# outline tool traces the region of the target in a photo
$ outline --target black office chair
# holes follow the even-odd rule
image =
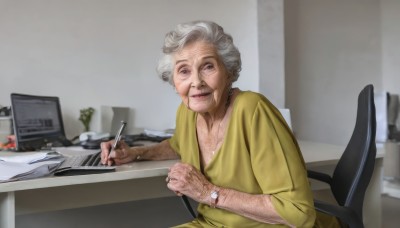
[[[186,195],[182,195],[181,198],[182,201],[185,207],[189,213],[193,218],[196,218],[196,213],[193,208],[187,196]]]
[[[316,210],[328,214],[335,216],[343,223],[348,225],[350,228],[357,227],[364,227],[363,222],[363,206],[364,196],[372,175],[374,168],[376,153],[375,137],[376,131],[376,123],[373,85],[367,85],[360,93],[358,97],[358,104],[356,122],[353,133],[349,142],[334,171],[332,177],[326,174],[308,170],[308,177],[314,179],[328,183],[330,185],[331,191],[338,204],[338,206],[317,200],[314,203]]]

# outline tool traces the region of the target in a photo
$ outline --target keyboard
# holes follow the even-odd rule
[[[101,152],[96,152],[95,154],[83,155],[79,155],[67,157],[65,157],[65,159],[59,168],[59,169],[69,167],[89,166],[104,166],[101,164],[101,160],[100,156]]]
[[[111,172],[115,171],[115,166],[106,166],[102,164],[100,156],[101,152],[97,152],[93,154],[83,155],[77,155],[73,156],[65,157],[65,159],[59,167],[55,172],[56,176],[79,175],[92,174]]]

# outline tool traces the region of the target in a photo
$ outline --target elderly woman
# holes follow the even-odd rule
[[[167,179],[167,187],[178,195],[185,195],[199,202],[197,219],[181,227],[265,227],[274,226],[313,227],[315,219],[312,194],[307,177],[305,165],[296,140],[279,112],[263,95],[231,87],[238,78],[241,67],[240,53],[233,43],[232,37],[224,32],[223,28],[213,22],[198,21],[179,25],[172,31],[166,35],[163,49],[164,55],[158,66],[158,73],[162,79],[171,83],[183,101],[177,111],[175,133],[173,137],[158,144],[146,147],[129,147],[123,143],[109,155],[111,142],[102,143],[102,162],[120,164],[140,160],[180,159],[180,162],[171,167]]]

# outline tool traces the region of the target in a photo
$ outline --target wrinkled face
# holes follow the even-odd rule
[[[189,44],[182,50],[174,54],[175,63],[173,73],[173,79],[176,90],[187,107],[196,112],[204,113],[207,112],[215,112],[220,107],[225,105],[225,100],[222,101],[223,94],[226,91],[229,84],[227,72],[215,49],[212,45],[205,42],[194,42]]]

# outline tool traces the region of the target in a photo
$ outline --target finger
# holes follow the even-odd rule
[[[109,151],[108,155],[106,155],[105,161],[106,159],[106,163],[108,166],[112,166],[113,165],[115,160],[116,154],[114,150],[110,151]]]
[[[106,157],[106,163],[108,166],[112,166],[114,162],[114,159],[109,157]]]
[[[181,196],[184,194],[179,191],[181,190],[178,190],[177,183],[178,185],[177,181],[179,180],[169,177],[166,178],[167,186],[171,191],[173,191],[177,196]]]
[[[175,194],[178,196],[182,196],[183,194],[178,191],[175,191]]]
[[[111,158],[107,158],[107,164],[108,166],[112,166],[115,162],[115,160]]]
[[[107,145],[110,145],[105,142],[103,142],[100,144],[101,150],[101,160],[102,164],[106,164],[108,160],[109,150],[109,146]]]
[[[104,154],[105,153],[101,153],[101,164],[103,164],[103,165],[107,163],[107,160]]]

